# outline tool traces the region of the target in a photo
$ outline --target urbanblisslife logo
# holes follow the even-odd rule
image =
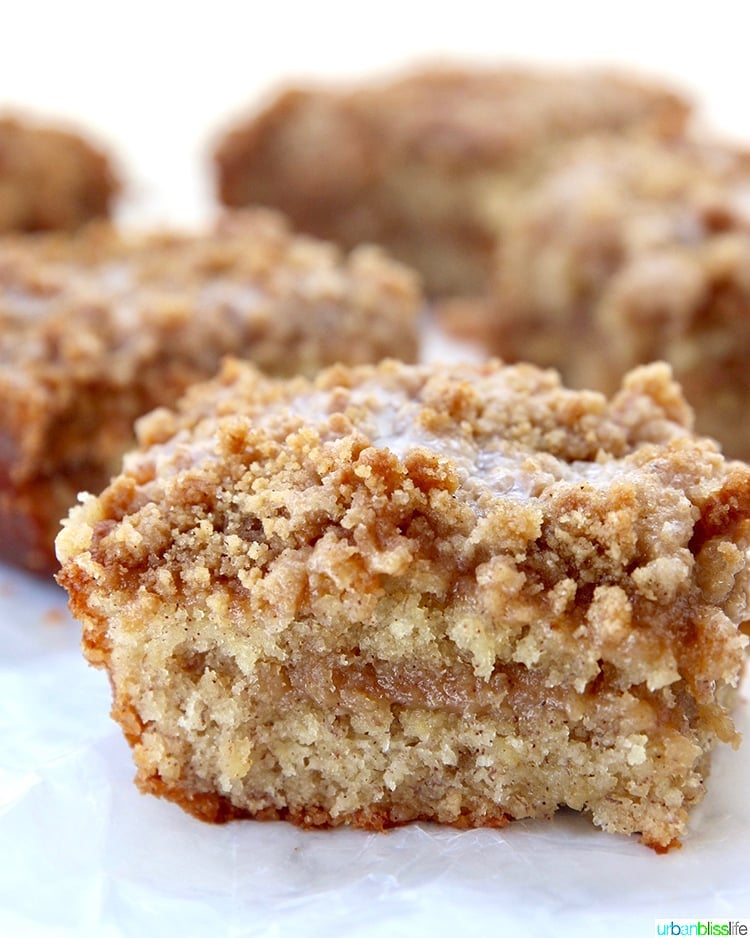
[[[668,919],[664,918],[655,920],[655,936],[703,936],[703,938],[713,938],[713,936],[750,936],[750,919],[715,919],[709,918],[695,919]]]

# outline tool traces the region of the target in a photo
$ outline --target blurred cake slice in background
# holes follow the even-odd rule
[[[119,189],[119,183],[110,158],[104,151],[80,134],[18,115],[0,115],[0,234],[7,232],[32,232],[54,230],[74,230],[89,221],[109,216]]]
[[[482,291],[489,275],[500,226],[517,193],[535,179],[564,143],[590,133],[641,134],[670,138],[682,133],[692,110],[686,99],[668,88],[610,71],[455,68],[435,67],[392,80],[347,87],[292,87],[279,93],[253,115],[236,123],[220,140],[214,153],[220,199],[228,206],[260,204],[282,209],[301,230],[350,246],[375,241],[420,271],[430,294],[472,294]]]
[[[497,252],[490,296],[479,304],[452,302],[443,309],[441,324],[458,334],[481,341],[487,349],[509,361],[528,361],[559,369],[568,385],[612,392],[629,369],[652,360],[668,360],[696,414],[697,431],[716,437],[728,455],[750,460],[750,193],[750,153],[709,143],[594,137],[570,146],[507,215]]]
[[[418,347],[418,323],[423,304],[416,274],[387,259],[377,247],[359,248],[346,257],[336,246],[292,234],[281,217],[266,210],[228,215],[202,234],[124,235],[105,225],[90,227],[78,235],[15,236],[0,240],[0,558],[42,571],[56,569],[53,541],[62,519],[80,490],[98,491],[119,468],[122,454],[133,442],[133,420],[156,406],[173,404],[192,382],[212,376],[227,353],[248,358],[275,375],[309,374],[335,362],[375,362],[388,355],[414,361]]]

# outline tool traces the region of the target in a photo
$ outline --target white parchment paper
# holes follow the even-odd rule
[[[192,819],[176,806],[136,792],[129,749],[108,714],[111,696],[105,674],[89,669],[79,651],[79,627],[67,614],[64,593],[51,583],[0,566],[0,936],[276,936],[430,936],[530,934],[549,935],[652,935],[655,917],[719,916],[736,918],[750,915],[750,803],[748,799],[750,741],[737,752],[722,746],[716,751],[707,799],[694,813],[690,833],[681,849],[659,857],[633,839],[605,834],[574,813],[562,813],[550,822],[518,822],[501,831],[458,832],[420,824],[379,835],[355,831],[304,832],[284,823],[237,822],[217,827]],[[747,682],[736,715],[740,729],[750,738],[750,703]]]

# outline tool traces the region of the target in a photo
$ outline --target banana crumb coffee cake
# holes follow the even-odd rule
[[[750,460],[750,365],[750,154],[711,145],[597,138],[571,146],[508,216],[497,256],[492,300],[468,316],[460,306],[442,317],[447,328],[477,338],[507,361],[527,361],[560,369],[566,384],[612,392],[625,372],[641,363],[667,359],[695,412],[697,431],[716,437],[729,455]]]
[[[138,785],[208,820],[283,818],[304,826],[354,825],[375,830],[420,818],[463,826],[501,826],[512,818],[550,817],[560,805],[587,812],[606,831],[640,834],[647,845],[664,850],[685,834],[689,807],[701,799],[713,743],[739,741],[728,710],[743,667],[750,572],[750,468],[726,462],[714,444],[690,433],[690,412],[664,364],[636,369],[613,397],[563,389],[555,373],[525,365],[333,367],[311,380],[271,380],[246,364],[228,361],[215,381],[190,389],[175,411],[159,409],[139,422],[139,444],[108,488],[74,508],[57,541],[63,584],[84,630],[85,655],[110,673],[116,717],[134,750]]]
[[[0,118],[0,233],[15,231],[72,230],[91,220],[108,215],[119,187],[115,173],[107,156],[78,134],[48,126],[40,125],[25,118],[6,116]]]
[[[173,404],[192,382],[213,377],[224,354],[242,355],[274,374],[310,373],[338,361],[360,363],[397,355],[408,360],[415,358],[421,297],[414,275],[373,248],[355,250],[347,259],[334,246],[293,235],[277,215],[262,211],[225,217],[214,230],[202,235],[122,236],[105,225],[78,234],[0,240],[0,557],[39,571],[57,569],[53,539],[79,490],[98,491],[120,467],[121,454],[133,443],[133,420],[156,406]]]
[[[640,133],[668,138],[681,134],[691,111],[687,101],[667,88],[608,71],[550,71],[515,68],[486,69],[434,68],[353,88],[290,88],[281,92],[263,108],[226,132],[215,150],[219,196],[228,206],[262,204],[283,210],[300,229],[348,246],[375,241],[423,273],[428,291],[437,294],[473,294],[483,290],[492,267],[492,257],[502,220],[517,193],[530,183],[564,143],[590,133]]]

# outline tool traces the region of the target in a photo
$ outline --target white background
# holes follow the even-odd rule
[[[347,832],[305,834],[285,825],[236,824],[217,829],[192,820],[172,805],[136,794],[129,752],[107,714],[109,692],[104,676],[86,668],[77,649],[77,628],[64,612],[64,598],[58,588],[0,566],[0,937],[32,936],[369,935],[651,935],[655,916],[750,917],[750,806],[749,802],[750,742],[737,754],[725,748],[718,752],[708,798],[695,815],[684,849],[659,858],[635,842],[595,831],[584,819],[565,815],[548,824],[519,823],[502,832],[463,834],[418,826],[384,836]],[[194,224],[210,214],[212,203],[208,157],[215,134],[261,94],[284,79],[350,77],[435,59],[620,65],[672,81],[697,95],[710,126],[750,141],[750,10],[745,3],[574,2],[322,3],[52,3],[0,1],[0,105],[67,119],[89,130],[115,153],[129,190],[121,214],[130,223]],[[738,724],[750,736],[750,706],[745,698],[738,709]]]

